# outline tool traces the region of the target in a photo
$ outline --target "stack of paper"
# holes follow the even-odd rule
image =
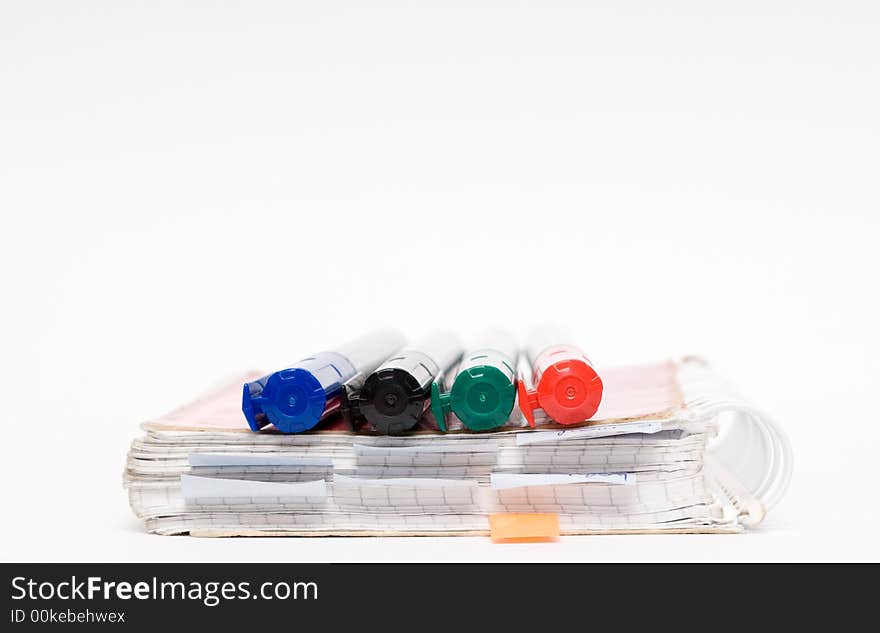
[[[132,443],[124,475],[132,508],[152,533],[207,535],[428,535],[488,534],[490,515],[501,513],[549,513],[557,515],[561,533],[626,532],[735,532],[762,519],[768,506],[778,501],[789,481],[791,458],[786,440],[773,422],[740,398],[700,360],[604,370],[605,396],[596,417],[583,425],[565,428],[543,419],[533,431],[518,416],[497,432],[473,433],[452,422],[449,433],[440,433],[429,413],[411,435],[390,437],[352,431],[340,420],[325,421],[313,432],[296,435],[249,431],[240,411],[241,384],[260,375],[249,373],[167,416],[144,424],[145,435]],[[719,438],[719,417],[729,411],[736,416]]]

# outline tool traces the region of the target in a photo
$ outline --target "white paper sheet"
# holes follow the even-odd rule
[[[450,479],[422,478],[367,478],[349,477],[337,474],[334,477],[334,484],[342,486],[406,486],[420,488],[470,487],[478,486],[478,482],[472,480]]]
[[[543,473],[535,474],[513,473],[491,473],[490,479],[492,489],[499,490],[525,487],[559,485],[585,483],[599,483],[619,485],[632,485],[636,483],[636,477],[634,473],[598,473],[576,474]]]
[[[536,431],[516,434],[516,442],[517,446],[546,442],[557,442],[567,440],[606,437],[634,433],[645,433],[649,434],[659,432],[662,428],[662,420],[616,423],[550,431]]]
[[[295,498],[299,497],[320,498],[327,498],[327,487],[325,479],[307,482],[270,482],[204,477],[189,475],[181,475],[181,491],[185,500],[227,498],[248,498],[253,499],[270,498]]]
[[[320,466],[333,467],[333,460],[328,457],[312,457],[294,456],[275,453],[255,453],[243,454],[194,452],[188,454],[188,461],[192,467],[251,466]]]
[[[413,455],[428,453],[452,453],[456,454],[469,453],[495,453],[499,449],[496,441],[487,440],[478,444],[474,442],[464,443],[459,441],[448,444],[424,443],[411,446],[380,446],[368,444],[354,443],[353,447],[356,453],[361,454]]]

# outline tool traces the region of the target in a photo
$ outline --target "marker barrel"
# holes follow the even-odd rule
[[[313,428],[321,419],[339,408],[344,394],[344,385],[358,375],[371,373],[385,360],[405,344],[405,338],[397,330],[378,330],[339,346],[338,350],[323,352],[307,358],[286,369],[274,372],[243,386],[242,409],[251,430],[257,431],[271,423],[282,433],[300,433]]]
[[[526,349],[526,357],[530,374],[528,381],[521,379],[518,387],[520,408],[531,426],[535,426],[534,409],[543,409],[553,421],[566,425],[586,421],[596,413],[602,397],[603,383],[591,362],[578,346],[564,342],[568,338],[561,332],[546,328],[530,336]]]
[[[401,351],[386,361],[367,378],[357,400],[357,409],[377,431],[384,434],[396,434],[410,430],[418,423],[428,404],[432,384],[459,361],[462,351],[461,341],[458,336],[450,332],[438,332]]]
[[[516,367],[517,351],[513,338],[503,332],[493,331],[481,336],[476,346],[467,352],[458,368],[450,389],[445,394],[439,381],[432,385],[431,407],[440,429],[446,431],[446,415],[452,411],[470,430],[486,430],[503,426],[508,420],[516,398]]]

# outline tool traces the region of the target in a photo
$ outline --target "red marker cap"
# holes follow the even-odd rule
[[[571,345],[554,345],[541,352],[534,361],[532,368],[535,387],[530,389],[521,379],[518,386],[520,408],[530,425],[534,426],[534,409],[541,408],[557,423],[568,425],[586,421],[596,413],[602,398],[603,382],[589,360],[580,349]]]

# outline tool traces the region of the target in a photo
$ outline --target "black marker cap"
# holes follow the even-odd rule
[[[429,385],[424,386],[409,372],[399,367],[389,367],[377,371],[370,375],[360,392],[359,403],[359,410],[378,432],[385,434],[397,434],[405,432],[415,427],[425,410],[429,394]]]

